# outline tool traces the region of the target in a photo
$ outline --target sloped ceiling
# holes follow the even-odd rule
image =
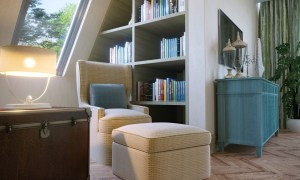
[[[0,46],[7,45],[11,44],[11,39],[12,41],[13,34],[18,17],[19,12],[21,7],[22,1],[23,0],[0,0],[0,10],[1,14],[0,19]]]

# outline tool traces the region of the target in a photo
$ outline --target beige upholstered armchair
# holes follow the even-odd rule
[[[112,141],[111,134],[113,129],[129,124],[144,123],[151,122],[151,118],[149,115],[149,111],[147,107],[134,105],[130,104],[129,101],[131,97],[132,87],[132,67],[129,65],[120,65],[96,62],[79,60],[76,65],[76,74],[77,92],[79,104],[80,107],[87,107],[91,108],[92,113],[90,125],[90,159],[99,163],[109,165],[111,164],[111,155]],[[98,101],[101,103],[101,97],[99,98],[96,93],[95,98],[96,100],[91,99],[91,94],[92,85],[112,85],[121,85],[125,90],[124,100],[126,101],[125,108],[112,108],[106,109],[103,107],[98,107],[95,105],[91,105],[91,102]],[[115,95],[106,95],[106,99],[109,103],[115,99]],[[111,92],[109,88],[108,92]]]

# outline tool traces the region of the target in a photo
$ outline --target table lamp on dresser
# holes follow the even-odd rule
[[[50,78],[56,75],[56,63],[57,55],[55,51],[49,49],[45,49],[37,47],[27,46],[22,46],[11,45],[0,47],[0,73],[5,75],[6,83],[10,94],[20,102],[23,104],[9,104],[5,105],[4,109],[28,109],[45,108],[49,108],[52,106],[48,103],[34,103],[38,100],[41,99],[46,92],[48,88],[50,82]],[[41,95],[34,99],[30,94],[24,99],[17,97],[9,84],[8,80],[8,76],[36,77],[43,77],[47,78],[47,83]]]

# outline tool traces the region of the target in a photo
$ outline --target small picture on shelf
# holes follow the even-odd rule
[[[138,101],[153,101],[153,84],[152,82],[148,82],[138,81],[138,87],[137,85],[138,89]]]

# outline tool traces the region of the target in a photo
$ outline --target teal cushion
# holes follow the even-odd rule
[[[112,108],[127,108],[127,102],[126,97],[125,88],[123,84],[90,84],[90,104],[93,106],[102,107],[107,109]]]

